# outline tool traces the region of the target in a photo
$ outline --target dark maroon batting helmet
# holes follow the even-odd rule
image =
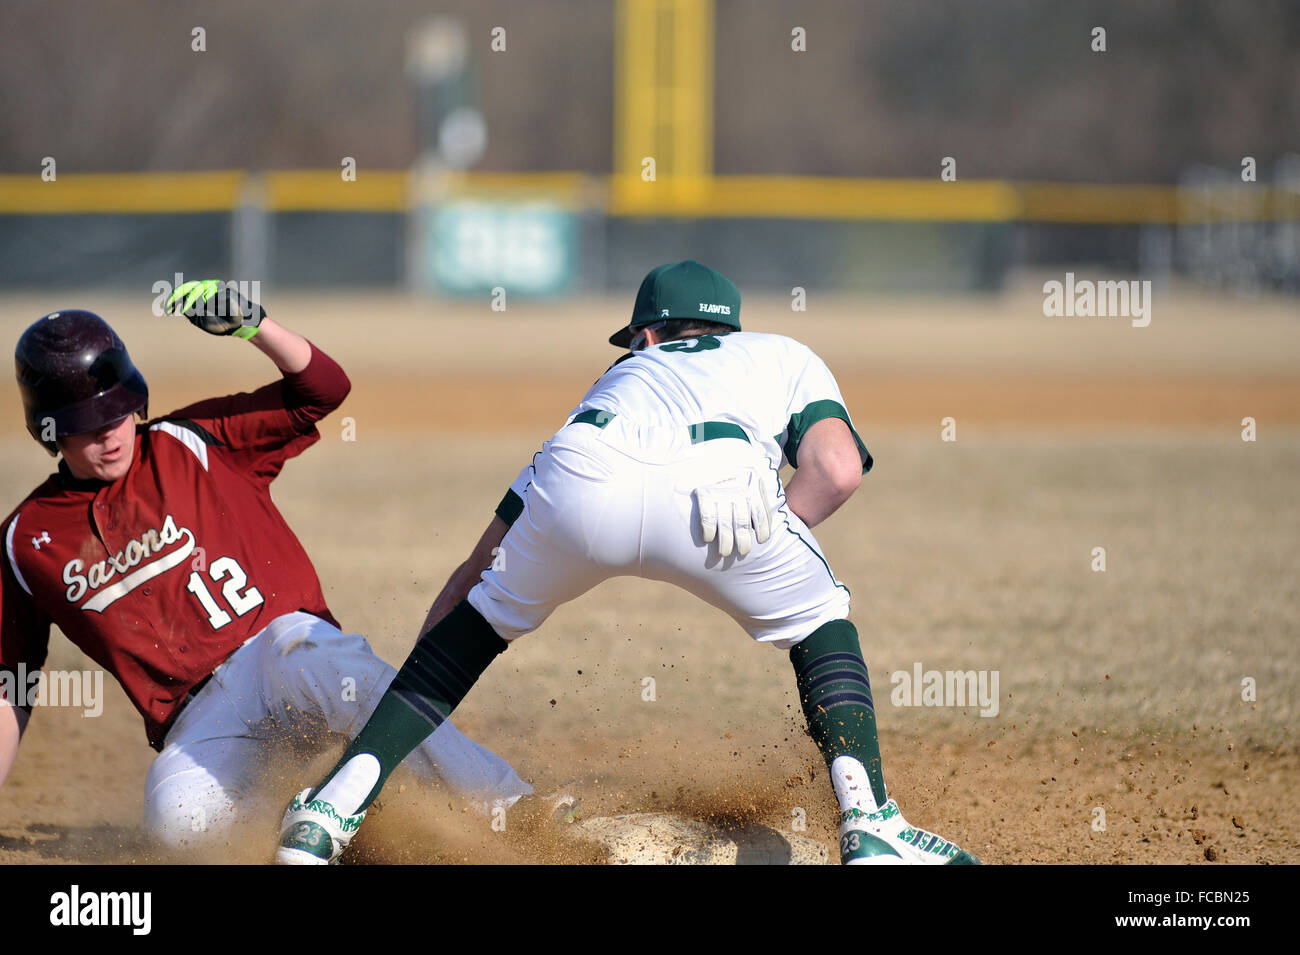
[[[58,453],[56,439],[97,430],[137,412],[147,411],[148,389],[144,378],[131,361],[123,342],[103,319],[89,311],[69,310],[51,313],[31,325],[20,337],[15,352],[15,369],[29,433],[53,455]]]

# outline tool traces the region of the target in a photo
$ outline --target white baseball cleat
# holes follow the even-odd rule
[[[309,800],[311,789],[306,789],[295,796],[283,817],[279,845],[275,859],[278,865],[334,865],[347,847],[365,816],[364,811],[352,816],[344,816],[338,813],[330,803],[319,799]]]
[[[871,813],[851,809],[841,813],[840,834],[841,863],[845,865],[980,865],[976,857],[935,834],[908,824],[893,799],[889,799],[883,808]]]

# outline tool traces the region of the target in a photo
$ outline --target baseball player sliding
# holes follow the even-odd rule
[[[811,735],[824,754],[841,811],[840,851],[845,864],[978,864],[976,857],[934,834],[907,824],[884,785],[869,678],[849,612],[849,591],[836,580],[811,531],[850,497],[873,462],[854,429],[835,381],[824,363],[808,348],[784,336],[741,332],[739,291],[726,277],[691,260],[657,267],[641,283],[630,323],[610,337],[611,344],[631,349],[592,386],[561,428],[512,484],[470,557],[456,570],[432,606],[426,628],[368,721],[324,781],[294,798],[284,818],[277,860],[287,864],[321,864],[337,860],[395,767],[448,717],[493,660],[517,638],[538,628],[558,606],[612,576],[638,576],[671,582],[727,612],[756,640],[788,651]],[[784,488],[778,472],[787,460],[797,471]]]
[[[52,454],[62,453],[57,471],[0,524],[4,549],[0,570],[0,670],[35,672],[44,662],[51,623],[118,680],[143,718],[150,744],[159,751],[148,772],[144,809],[148,832],[167,847],[190,848],[219,843],[234,825],[258,810],[251,797],[271,766],[289,754],[290,739],[322,738],[321,728],[349,736],[368,716],[394,674],[359,635],[343,633],[328,608],[311,561],[270,498],[270,485],[286,463],[320,439],[315,423],[341,404],[351,385],[340,367],[306,339],[276,323],[226,283],[201,282],[178,287],[167,304],[206,332],[250,339],[280,370],[282,379],[251,392],[206,400],[144,423],[149,395],[145,380],[110,326],[89,311],[58,311],[31,324],[18,341],[15,365],[29,432]],[[532,790],[509,765],[444,722],[413,747],[407,766],[485,808],[510,804]],[[10,770],[31,707],[0,695],[0,785]]]

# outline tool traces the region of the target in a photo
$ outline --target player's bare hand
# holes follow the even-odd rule
[[[480,572],[472,572],[468,560],[455,571],[433,603],[421,627],[420,634],[427,632],[453,609],[467,594],[477,580]]]
[[[261,306],[244,298],[234,283],[217,280],[184,282],[173,291],[165,306],[166,313],[184,315],[192,324],[213,335],[229,335],[249,339],[256,335],[259,326],[266,313]]]
[[[702,537],[706,544],[717,538],[719,554],[723,557],[729,556],[734,550],[742,556],[748,554],[755,542],[764,543],[769,539],[771,531],[771,507],[764,481],[750,469],[738,476],[695,489],[694,494],[696,500]]]

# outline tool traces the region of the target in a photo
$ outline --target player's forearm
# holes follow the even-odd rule
[[[3,786],[15,760],[20,739],[27,717],[26,712],[15,707],[0,697],[0,786]]]
[[[509,528],[506,522],[500,516],[494,516],[477,543],[470,559],[478,563],[480,573],[490,565],[497,549]]]
[[[290,374],[304,371],[311,359],[311,346],[303,336],[284,327],[268,317],[263,319],[257,329],[257,333],[251,340],[254,345],[271,359],[281,371]]]

